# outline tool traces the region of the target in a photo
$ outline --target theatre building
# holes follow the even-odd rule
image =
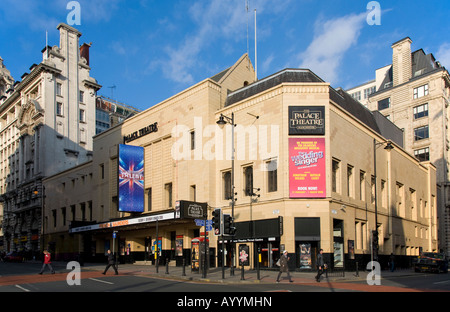
[[[90,260],[104,260],[105,251],[112,249],[119,253],[122,261],[144,261],[154,263],[156,249],[161,265],[167,258],[172,265],[195,264],[199,251],[197,243],[207,237],[209,266],[232,265],[254,268],[259,260],[261,268],[273,268],[283,250],[290,252],[292,269],[310,269],[315,267],[316,253],[322,248],[329,264],[335,268],[351,268],[357,260],[361,266],[371,260],[373,231],[378,233],[378,253],[382,266],[392,252],[406,262],[421,251],[435,251],[437,247],[435,167],[427,162],[420,162],[403,150],[403,132],[380,114],[367,110],[342,90],[333,88],[309,70],[287,69],[257,81],[248,56],[244,55],[230,68],[189,88],[110,129],[94,137],[93,161],[44,180],[46,191],[44,209],[46,244],[52,247],[57,256],[69,258],[81,253]],[[210,227],[213,210],[219,208],[226,214],[234,216],[236,231],[234,236],[217,236]]]

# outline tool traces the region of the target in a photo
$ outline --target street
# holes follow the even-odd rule
[[[103,276],[104,265],[87,265],[81,268],[80,285],[70,286],[66,280],[68,275],[71,271],[66,269],[66,263],[53,263],[56,274],[51,274],[48,270],[42,275],[37,275],[42,265],[38,262],[29,262],[27,263],[0,263],[0,292],[68,292],[146,292],[201,293],[280,292],[430,292],[450,292],[450,274],[437,274],[415,273],[411,271],[404,271],[394,274],[387,272],[381,272],[381,286],[369,286],[366,280],[367,273],[361,271],[359,277],[355,277],[354,273],[348,272],[345,278],[334,278],[324,279],[319,283],[315,282],[313,278],[314,272],[306,273],[292,272],[294,283],[289,283],[287,279],[282,279],[280,284],[275,282],[277,272],[263,271],[259,282],[248,272],[245,281],[239,280],[239,273],[232,279],[227,276],[226,280],[221,280],[219,271],[209,274],[209,279],[204,280],[197,278],[198,274],[184,279],[180,278],[179,268],[171,268],[171,274],[165,274],[164,268],[160,268],[158,275],[151,266],[125,265],[119,267],[120,275],[114,276],[112,269]]]

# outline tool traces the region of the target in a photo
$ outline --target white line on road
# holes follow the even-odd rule
[[[20,289],[26,292],[30,292],[30,290],[20,286],[21,285],[15,285],[15,287]]]
[[[446,280],[448,281],[435,282],[434,284],[443,284],[450,283],[450,280]]]
[[[88,278],[91,280],[107,284],[113,285],[114,283],[101,280],[92,278]]]

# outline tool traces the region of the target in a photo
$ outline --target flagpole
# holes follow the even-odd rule
[[[257,11],[256,9],[254,10],[255,14],[255,81],[259,80],[258,79],[258,68],[257,51]]]

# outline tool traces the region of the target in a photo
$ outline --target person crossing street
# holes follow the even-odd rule
[[[110,267],[114,267],[113,268],[115,272],[115,275],[118,275],[118,271],[116,266],[115,263],[115,258],[114,253],[113,255],[109,249],[108,252],[108,263],[103,273],[101,274],[106,275],[106,273]]]
[[[44,270],[46,266],[48,266],[52,274],[55,274],[55,272],[52,266],[51,265],[51,253],[46,250],[45,249],[43,253],[44,255],[44,261],[40,272],[38,273],[41,275],[42,275]]]

